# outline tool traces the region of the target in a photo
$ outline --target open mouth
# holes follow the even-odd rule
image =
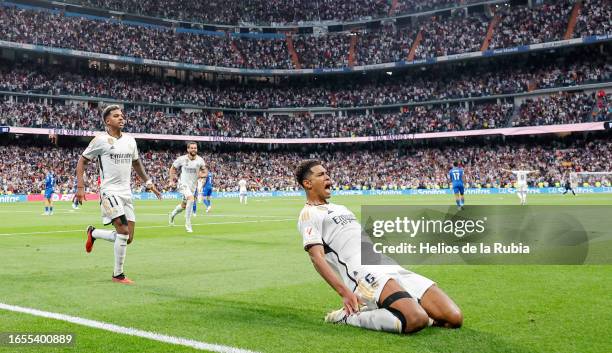
[[[326,191],[327,189],[328,191],[331,190],[332,185],[331,181],[330,183],[326,183],[324,187]]]

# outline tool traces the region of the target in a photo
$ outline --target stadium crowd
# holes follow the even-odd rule
[[[242,36],[231,36],[228,32],[202,33],[158,26],[129,24],[115,20],[103,20],[70,16],[62,13],[0,6],[0,40],[27,43],[133,57],[226,67],[239,67],[265,69],[294,69],[285,39],[279,38],[258,39]],[[501,20],[490,44],[491,49],[504,48],[562,39],[573,4],[570,0],[564,0],[557,3],[547,4],[533,8],[519,6],[501,8]],[[423,35],[423,39],[416,52],[416,59],[434,56],[461,53],[480,50],[486,34],[489,20],[481,14],[472,14],[467,17],[456,15],[448,18],[436,17],[424,17],[419,20]],[[295,35],[295,47],[301,68],[335,68],[349,66],[350,46],[352,33],[343,32],[317,35]],[[391,30],[386,25],[383,29],[367,31],[356,43],[357,62],[362,65],[374,64],[405,59],[418,30],[407,28]],[[610,8],[608,0],[592,0],[586,4],[577,27],[577,34],[607,34],[610,30]],[[371,0],[361,0],[346,6],[354,6],[358,3]]]
[[[357,33],[358,37],[358,43],[355,48],[356,52],[355,64],[359,66],[371,64],[377,64],[407,60],[413,40],[416,36],[416,32],[408,27],[398,27],[390,25],[384,25],[377,29],[372,29]]]
[[[292,174],[295,166],[302,159],[315,157],[324,161],[331,174],[335,188],[346,190],[376,189],[391,190],[411,188],[435,189],[448,187],[448,171],[455,160],[464,165],[466,181],[470,187],[502,187],[511,186],[514,180],[510,174],[502,172],[500,168],[513,169],[528,168],[540,172],[528,175],[529,185],[534,186],[561,186],[566,179],[569,172],[592,171],[606,171],[610,169],[609,161],[612,157],[612,142],[608,137],[568,143],[560,141],[524,144],[516,142],[489,145],[429,147],[419,146],[381,150],[355,149],[330,152],[262,152],[258,151],[240,152],[205,152],[200,153],[215,176],[215,191],[236,191],[239,179],[246,178],[249,182],[249,190],[298,190]],[[58,177],[58,192],[73,192],[75,164],[84,148],[28,147],[17,145],[8,145],[0,149],[0,193],[41,193],[45,170],[50,167]],[[185,151],[181,148],[176,150],[149,150],[141,145],[140,156],[150,175],[159,187],[168,191],[168,170],[173,160]],[[95,192],[97,172],[94,161],[87,171],[90,190]],[[610,186],[610,180],[604,175],[597,180],[604,185]],[[135,181],[135,190],[142,190],[141,181]],[[17,155],[25,163],[11,163]]]
[[[335,116],[331,114],[299,113],[295,115],[252,112],[193,111],[178,110],[173,112],[139,107],[129,107],[124,110],[127,121],[125,130],[130,132],[161,134],[261,138],[351,137],[453,131],[494,128],[513,126],[567,124],[609,119],[611,104],[605,92],[601,91],[601,98],[595,94],[573,93],[526,100],[520,107],[518,116],[513,117],[514,105],[510,102],[479,104],[427,105],[409,106],[393,111],[349,111]],[[0,125],[77,130],[103,130],[99,108],[83,104],[64,104],[57,102],[51,104],[5,101],[0,103]]]
[[[200,1],[156,0],[144,2],[133,0],[122,1],[116,0],[64,0],[63,2],[85,5],[90,7],[106,9],[156,17],[184,20],[197,22],[227,24],[248,23],[264,24],[269,23],[277,23],[281,24],[318,21],[346,21],[364,18],[379,18],[393,15],[419,12],[477,2],[483,0],[399,0],[393,9],[393,1],[377,0],[307,0],[298,1],[290,0],[250,0],[238,2],[210,1]]]
[[[402,75],[385,76],[385,80],[353,81],[349,80],[301,83],[294,84],[290,81],[279,84],[237,84],[232,82],[213,84],[199,81],[182,82],[171,79],[162,80],[143,75],[138,75],[121,72],[105,72],[94,70],[82,71],[50,66],[20,65],[0,61],[0,91],[25,92],[55,95],[75,95],[97,97],[95,101],[110,98],[133,102],[176,104],[192,104],[207,107],[232,108],[254,108],[258,109],[292,107],[353,107],[421,102],[437,100],[476,97],[526,92],[532,89],[574,86],[581,84],[612,81],[612,62],[609,54],[587,50],[557,60],[545,59],[523,63],[509,63],[492,67],[484,65],[464,67],[460,70],[449,69],[409,72]]]
[[[583,0],[582,4],[582,8],[577,21],[574,33],[575,37],[582,37],[590,35],[604,34],[608,34],[612,33],[612,7],[609,0]]]
[[[468,52],[476,52],[480,50],[486,35],[488,26],[488,20],[477,15],[467,17],[459,16],[443,19],[434,17],[428,21],[426,21],[422,27],[423,38],[416,52],[415,59],[422,59],[463,53]]]
[[[503,8],[500,15],[501,21],[498,26],[488,48],[493,49],[515,47],[521,45],[533,44],[561,40],[567,28],[569,19],[569,15],[573,7],[573,3],[569,0],[562,0],[555,3],[549,4],[545,4],[537,8],[519,7],[507,7]]]
[[[528,99],[521,105],[518,117],[512,121],[512,126],[528,126],[558,124],[567,124],[594,120],[599,121],[608,120],[612,118],[611,105],[605,92],[602,91],[596,94],[573,94],[563,93],[555,95],[540,97],[533,99]]]

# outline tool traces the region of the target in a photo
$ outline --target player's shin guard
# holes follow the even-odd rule
[[[194,201],[192,200],[187,200],[186,204],[185,213],[186,211],[185,218],[185,223],[187,224],[191,224],[191,218],[193,211],[193,205]]]
[[[127,242],[130,236],[123,234],[116,234],[116,237],[114,245],[115,264],[114,269],[114,276],[117,276],[123,273],[123,267],[125,259],[127,246]]]
[[[350,325],[364,328],[372,330],[383,331],[395,333],[402,333],[402,322],[390,311],[386,309],[378,309],[369,311],[361,312],[350,315],[346,318],[346,323]]]
[[[117,233],[115,231],[109,230],[100,229],[96,229],[92,231],[92,237],[96,239],[102,239],[111,242],[115,242]]]

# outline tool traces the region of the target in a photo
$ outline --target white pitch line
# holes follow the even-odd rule
[[[292,221],[296,220],[293,218],[284,218],[286,219],[266,220],[240,221],[221,222],[217,222],[203,223],[191,224],[196,226],[203,225],[203,226],[210,225],[236,224],[253,223],[281,222]],[[82,229],[72,230],[44,231],[42,232],[34,232],[12,233],[0,233],[0,236],[28,235],[41,234],[69,233],[74,232],[84,232],[85,228]],[[174,227],[169,225],[158,225],[154,226],[138,226],[137,229],[161,228]]]
[[[256,215],[234,214],[206,214],[202,217],[229,217],[252,218],[273,218],[287,216],[285,215]],[[100,213],[99,210],[90,210],[86,211],[82,210],[55,210],[54,213],[56,214],[60,213],[71,214],[85,214],[90,215],[94,214],[97,215]],[[9,210],[4,211],[0,210],[0,213],[36,213],[40,214],[40,211],[33,211],[17,210],[13,211]],[[169,213],[141,213],[140,216],[167,216]]]
[[[217,344],[208,343],[185,338],[166,335],[154,332],[146,331],[128,327],[124,327],[113,324],[57,313],[43,311],[31,308],[23,307],[0,303],[0,309],[15,312],[29,314],[35,316],[58,320],[89,327],[116,333],[144,338],[170,344],[184,346],[202,350],[223,353],[256,353],[256,352],[239,348]]]

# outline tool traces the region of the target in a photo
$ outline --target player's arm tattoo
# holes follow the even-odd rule
[[[146,181],[150,179],[149,178],[145,171],[144,167],[139,158],[136,160],[132,161],[132,166],[134,169],[136,173],[142,181]]]

